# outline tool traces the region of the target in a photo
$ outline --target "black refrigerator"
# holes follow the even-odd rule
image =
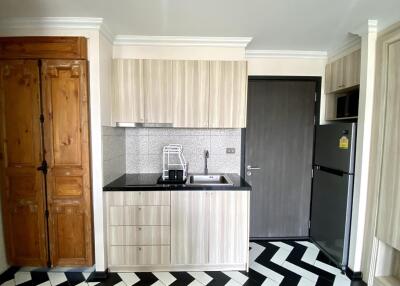
[[[334,123],[336,124],[322,125],[316,127],[314,162],[313,174],[310,233],[310,237],[329,258],[345,271],[348,261],[353,194],[354,170],[356,136],[356,123]]]

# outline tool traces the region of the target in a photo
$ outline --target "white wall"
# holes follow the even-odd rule
[[[59,22],[55,27],[51,27],[51,23],[48,22],[45,24],[49,27],[44,28],[43,24],[33,25],[30,27],[12,28],[0,27],[0,36],[82,36],[88,38],[89,75],[90,101],[90,126],[91,148],[92,189],[94,230],[95,257],[96,271],[103,271],[106,269],[105,260],[104,226],[103,207],[103,195],[102,188],[103,184],[102,169],[102,152],[100,94],[99,37],[99,27],[88,27],[89,25],[83,27],[69,28],[63,28]]]
[[[112,95],[111,97],[112,89],[112,84],[111,86],[112,78],[112,61],[113,47],[112,42],[108,39],[104,33],[100,33],[99,44],[99,50],[100,72],[100,86],[101,108],[101,121],[103,126],[115,126],[112,121]]]

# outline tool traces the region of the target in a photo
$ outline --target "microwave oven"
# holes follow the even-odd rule
[[[340,94],[337,95],[336,102],[336,118],[354,118],[358,116],[359,91],[358,89],[356,90]]]

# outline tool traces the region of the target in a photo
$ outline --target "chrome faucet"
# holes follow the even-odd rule
[[[208,173],[208,165],[209,151],[207,150],[205,150],[204,155],[205,163],[204,174],[207,175]]]

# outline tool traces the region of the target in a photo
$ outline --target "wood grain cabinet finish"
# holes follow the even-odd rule
[[[143,83],[145,107],[145,123],[168,123],[172,124],[173,120],[172,115],[172,61],[168,60],[143,60]]]
[[[0,152],[0,178],[2,189],[3,220],[7,254],[9,265],[25,265],[38,266],[47,264],[44,194],[43,187],[44,181],[42,175],[36,168],[41,165],[43,156],[40,143],[41,129],[39,120],[40,112],[39,81],[39,73],[38,60],[1,60],[0,65],[0,125],[2,132],[0,132],[1,145]]]
[[[343,83],[345,88],[348,88],[356,86],[360,84],[360,77],[361,55],[361,50],[359,49],[345,56],[343,60],[343,78],[344,76]]]
[[[172,191],[171,195],[171,263],[174,265],[203,265],[209,263],[209,204],[208,193],[204,191],[197,192],[195,191]]]
[[[134,191],[130,192],[106,192],[107,222],[108,250],[108,259],[109,267],[113,268],[118,267],[162,265],[170,265],[170,239],[171,235],[170,218],[170,191]]]
[[[247,82],[247,63],[243,61],[181,61],[161,60],[115,59],[113,65],[113,121],[123,123],[145,123],[149,124],[160,123],[173,124],[174,127],[191,128],[240,128],[246,126]]]
[[[204,265],[240,267],[247,264],[247,258],[249,234],[248,223],[249,216],[248,209],[248,196],[249,192],[243,191],[213,191],[195,192],[191,191],[181,192],[173,192],[171,194],[171,263],[179,265]]]
[[[383,42],[381,79],[378,84],[379,89],[378,94],[381,107],[377,109],[377,114],[380,118],[378,128],[382,131],[378,132],[381,139],[379,146],[381,146],[380,156],[377,161],[379,166],[377,171],[379,175],[378,183],[379,189],[379,199],[377,229],[377,237],[384,242],[400,251],[400,168],[400,69],[400,32],[398,31]]]
[[[247,62],[243,61],[210,61],[210,88],[209,111],[209,128],[243,128],[246,126],[247,96]]]
[[[360,75],[361,55],[361,51],[362,50],[358,49],[326,65],[325,72],[325,93],[327,94],[351,88],[356,86],[360,84]]]
[[[212,264],[246,264],[247,260],[248,244],[248,192],[244,191],[216,191],[209,192],[210,198],[209,243],[209,262]]]
[[[187,61],[173,61],[173,82],[172,86],[173,92],[173,127],[199,128],[208,128],[209,112],[209,87],[210,63],[207,61],[197,61],[189,60]]]
[[[53,265],[89,265],[93,264],[92,237],[92,219],[89,159],[88,103],[87,84],[87,62],[82,60],[42,60],[42,74],[44,126],[46,131],[44,141],[48,166],[47,183],[48,199],[50,214],[49,218],[50,232],[50,250]]]
[[[87,39],[82,37],[58,37],[44,36],[38,37],[32,36],[34,37],[0,37],[0,59],[39,59],[43,58],[50,59],[87,59]]]
[[[145,117],[144,91],[143,64],[143,60],[135,59],[113,59],[113,106],[112,113],[114,122],[133,123],[144,123]]]
[[[325,94],[328,94],[332,92],[332,64],[327,64],[325,67]]]
[[[138,191],[133,192],[106,192],[108,247],[108,260],[110,269],[114,271],[123,270],[137,271],[160,270],[164,271],[215,270],[246,270],[248,265],[249,229],[249,191],[163,191],[154,193],[153,198],[161,198],[160,193],[167,193],[168,200],[153,199],[155,204],[165,204],[170,203],[170,205],[138,205],[142,201]],[[157,208],[166,210],[161,217],[147,214],[138,220],[138,208],[153,210]],[[150,192],[142,192],[142,194],[150,194],[154,192]]]

